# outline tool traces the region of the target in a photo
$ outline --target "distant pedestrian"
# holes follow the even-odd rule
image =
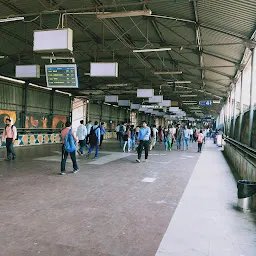
[[[77,151],[79,155],[83,155],[83,152],[86,145],[87,130],[85,126],[84,127],[84,122],[82,119],[80,122],[80,125],[77,129],[76,135],[79,141],[80,148]]]
[[[186,125],[185,128],[183,130],[183,150],[188,150],[190,135],[190,131],[187,127]]]
[[[121,149],[123,145],[121,144],[123,144],[124,136],[126,129],[126,125],[125,127],[124,121],[120,127],[119,134],[119,139],[120,147]]]
[[[116,133],[117,139],[119,142],[120,132],[120,124],[118,124],[115,129]]]
[[[90,144],[90,148],[87,154],[87,156],[91,156],[90,155],[94,148],[95,146],[95,155],[94,159],[96,159],[98,158],[98,154],[100,142],[101,135],[100,128],[97,121],[95,121],[94,126],[91,127],[91,129],[89,137]]]
[[[90,119],[87,123],[86,127],[87,131],[86,144],[87,147],[89,144],[89,137],[92,125],[92,121],[91,123]]]
[[[6,140],[7,158],[5,159],[6,161],[15,160],[16,156],[14,149],[14,144],[17,137],[17,128],[13,125],[11,124],[11,120],[12,119],[8,118],[6,120],[6,125],[3,132],[2,139],[3,141]]]
[[[138,160],[137,158],[136,162],[140,163],[142,154],[143,148],[145,149],[145,160],[146,162],[148,158],[149,144],[151,131],[149,127],[147,125],[146,121],[143,121],[142,123],[142,127],[141,127],[138,135],[138,139],[137,143],[139,143],[138,150],[137,149],[138,155]]]
[[[127,125],[125,133],[123,137],[124,142],[123,151],[124,152],[126,152],[126,145],[128,149],[128,153],[130,150],[130,145],[131,133],[129,125],[128,127]]]
[[[61,169],[61,173],[59,174],[63,175],[66,174],[66,161],[69,154],[70,154],[73,165],[73,173],[77,173],[79,170],[76,159],[76,145],[78,141],[78,140],[76,137],[74,132],[72,131],[71,124],[70,122],[66,122],[66,128],[65,128],[61,131],[62,145],[62,154]]]
[[[204,137],[202,130],[199,131],[201,132],[199,132],[197,140],[198,144],[198,152],[200,152],[201,154],[202,148]]]
[[[106,134],[106,131],[104,126],[105,124],[106,123],[102,122],[100,128],[100,135],[101,133],[100,141],[100,145],[98,146],[102,146],[102,143],[104,139],[104,134]]]

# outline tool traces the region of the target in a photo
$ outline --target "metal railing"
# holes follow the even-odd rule
[[[256,149],[252,148],[247,145],[237,141],[233,139],[228,137],[224,137],[224,141],[225,141],[231,145],[235,148],[239,150],[244,154],[247,156],[248,156],[253,159],[256,160]]]

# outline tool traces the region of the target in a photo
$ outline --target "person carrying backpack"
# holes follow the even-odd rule
[[[11,125],[11,120],[12,119],[8,118],[6,120],[6,125],[3,132],[2,139],[2,140],[6,140],[7,158],[5,159],[6,161],[15,160],[16,156],[14,149],[14,146],[13,148],[16,138],[17,140],[17,128],[13,125]]]
[[[92,126],[89,137],[90,147],[90,148],[87,154],[88,158],[92,151],[93,151],[94,147],[96,148],[94,160],[98,158],[98,153],[100,142],[101,137],[101,133],[100,126],[98,126],[98,122],[96,121],[95,120],[94,126]]]
[[[72,131],[71,124],[70,122],[66,122],[66,128],[65,128],[61,131],[62,145],[62,156],[61,167],[61,171],[60,175],[62,175],[66,174],[66,161],[69,154],[70,154],[72,162],[73,162],[73,173],[75,173],[79,172],[79,170],[76,159],[76,147],[78,140],[76,137],[74,132]]]
[[[120,149],[121,147],[122,149],[122,143],[124,140],[124,135],[126,131],[126,126],[125,128],[124,121],[120,127],[119,134]]]

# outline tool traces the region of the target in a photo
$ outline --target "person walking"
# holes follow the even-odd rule
[[[62,145],[62,151],[61,170],[61,175],[65,175],[66,173],[66,161],[69,153],[73,164],[73,173],[75,173],[79,172],[79,169],[77,164],[76,155],[76,145],[78,141],[78,140],[76,137],[74,132],[72,131],[71,124],[70,122],[66,122],[66,128],[65,128],[61,131]]]
[[[115,128],[117,139],[119,142],[120,132],[120,124],[117,124],[116,128]]]
[[[84,121],[82,120],[80,121],[80,125],[77,129],[76,135],[79,141],[80,148],[77,151],[79,155],[83,155],[84,152],[83,152],[86,145],[87,130],[85,126],[84,125]]]
[[[176,140],[177,150],[180,150],[181,148],[182,134],[182,129],[179,124],[178,126],[177,124],[176,135]]]
[[[100,145],[98,146],[102,146],[102,143],[104,139],[104,134],[106,134],[106,131],[104,126],[105,124],[106,123],[102,122],[100,128],[100,135],[101,133],[100,141]]]
[[[5,140],[6,142],[7,158],[5,159],[6,161],[15,160],[16,156],[14,149],[14,144],[17,137],[17,128],[13,125],[11,125],[11,120],[12,119],[8,118],[6,120],[6,125],[3,132],[2,138],[3,142]]]
[[[88,147],[89,143],[89,137],[92,125],[91,123],[93,123],[89,120],[87,123],[86,127],[87,131],[86,143],[86,147]]]
[[[190,131],[187,127],[186,125],[183,131],[183,150],[188,150],[190,135]]]
[[[137,149],[138,154],[138,158],[137,158],[136,162],[140,163],[141,161],[141,159],[143,148],[145,149],[145,161],[147,161],[148,157],[149,146],[150,136],[151,132],[149,127],[147,125],[146,121],[143,121],[142,124],[142,126],[139,131],[138,138],[138,139],[137,143],[139,143],[138,150]]]
[[[157,139],[158,133],[158,128],[157,130],[156,125],[153,125],[153,140],[154,138],[153,143],[153,149],[155,147]]]
[[[95,121],[94,126],[92,126],[89,137],[90,145],[89,152],[88,150],[87,156],[89,157],[92,152],[95,146],[95,155],[94,159],[96,159],[98,158],[98,154],[100,142],[101,137],[100,126],[98,126],[98,121]]]
[[[202,148],[204,137],[202,130],[199,131],[201,132],[199,132],[197,141],[198,143],[198,152],[200,152],[201,154]]]
[[[129,149],[130,151],[135,150],[135,143],[136,145],[135,140],[135,129],[133,124],[130,129],[130,142]]]
[[[120,148],[122,148],[123,139],[126,129],[124,122],[123,122],[121,126],[120,127],[119,134],[119,138]]]
[[[128,127],[127,125],[125,133],[123,137],[124,142],[123,151],[124,152],[126,152],[126,145],[128,149],[128,153],[130,150],[130,143],[131,133],[129,125]]]

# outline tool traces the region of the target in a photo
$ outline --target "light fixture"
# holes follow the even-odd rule
[[[174,91],[174,93],[192,93],[194,91]]]
[[[169,84],[191,84],[191,81],[169,81],[171,82],[166,82]]]
[[[128,86],[128,84],[108,84],[105,86],[110,87],[121,87]]]
[[[14,18],[10,18],[0,19],[0,23],[10,22],[17,21],[23,21],[24,19],[24,17],[12,17]]]
[[[28,84],[31,85],[31,86],[43,89],[48,90],[52,90],[52,88],[44,87],[31,83]]]
[[[198,95],[189,94],[187,95],[180,95],[180,97],[197,97]]]
[[[178,75],[184,73],[181,71],[172,71],[168,72],[170,71],[164,72],[162,71],[158,71],[153,73],[156,75]]]
[[[118,18],[128,17],[143,16],[149,16],[153,13],[152,12],[151,10],[138,10],[136,11],[132,11],[118,12],[104,13],[100,13],[95,16],[99,19]]]
[[[198,103],[198,101],[192,100],[182,100],[183,103],[190,102],[194,102]]]
[[[184,105],[197,105],[199,103],[195,102],[183,102]]]
[[[21,84],[25,84],[25,81],[14,79],[9,77],[1,76],[0,74],[0,79],[6,80],[12,82],[20,83]]]
[[[172,49],[170,48],[157,48],[155,49],[145,49],[133,50],[134,53],[138,53],[149,52],[154,52],[165,51],[169,51]]]

